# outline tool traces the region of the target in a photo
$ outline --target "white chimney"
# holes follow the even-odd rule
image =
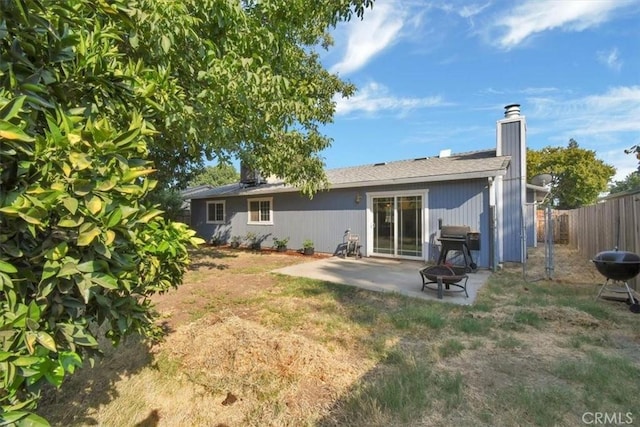
[[[439,157],[442,158],[450,157],[452,152],[452,150],[450,149],[443,149],[445,150],[441,150],[439,154]]]
[[[505,118],[511,118],[520,117],[520,104],[512,104],[505,106]]]

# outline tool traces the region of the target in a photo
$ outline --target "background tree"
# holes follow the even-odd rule
[[[207,166],[201,171],[194,175],[194,177],[189,181],[188,186],[210,185],[215,187],[240,181],[240,175],[232,165],[225,163],[221,163],[214,166]]]
[[[329,44],[328,28],[354,14],[360,17],[372,0],[323,2],[299,0],[270,0],[231,2],[224,0],[110,0],[17,0],[0,2],[0,331],[0,420],[5,424],[46,424],[44,420],[28,411],[35,406],[43,383],[61,384],[64,377],[98,352],[95,325],[100,324],[115,344],[129,332],[148,332],[154,327],[148,296],[178,286],[188,263],[187,245],[199,242],[184,225],[164,221],[161,211],[148,204],[148,196],[158,182],[149,175],[153,174],[165,188],[182,186],[202,159],[239,157],[267,174],[275,174],[310,193],[323,184],[322,162],[318,154],[330,141],[319,132],[319,126],[332,120],[335,94],[349,95],[354,88],[326,71],[321,65],[314,47]]]
[[[561,209],[572,209],[595,203],[600,194],[607,191],[608,183],[615,173],[615,168],[596,158],[595,151],[580,148],[578,144],[574,139],[570,139],[567,147],[546,147],[540,150],[527,150],[527,168],[528,180],[539,174],[546,173],[553,175],[551,187],[552,199],[556,208]]]
[[[616,181],[612,184],[610,186],[609,190],[611,194],[640,189],[640,172],[636,171],[626,176],[622,181]]]
[[[166,219],[184,221],[185,201],[181,191],[174,187],[165,187],[152,192],[148,197],[149,201],[162,207]],[[215,187],[239,181],[240,177],[239,174],[232,165],[225,163],[221,163],[215,166],[208,166],[196,174],[186,186],[210,185]]]

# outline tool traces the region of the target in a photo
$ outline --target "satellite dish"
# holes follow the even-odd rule
[[[535,176],[531,179],[531,183],[534,185],[543,187],[551,183],[552,179],[552,175],[550,174],[540,174]]]

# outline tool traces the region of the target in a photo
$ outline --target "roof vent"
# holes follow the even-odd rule
[[[450,157],[452,152],[452,150],[450,149],[444,149],[446,150],[441,150],[439,154],[439,157],[442,158]]]
[[[382,162],[378,163],[375,163],[374,166],[381,166],[386,165],[386,162]]]
[[[505,118],[509,118],[520,117],[520,104],[512,104],[505,106]]]
[[[414,161],[419,161],[426,160],[429,158],[427,157],[420,157],[418,158],[414,158]]]

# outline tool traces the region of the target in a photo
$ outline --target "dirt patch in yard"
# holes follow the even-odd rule
[[[551,268],[550,275],[553,281],[557,283],[577,284],[602,283],[604,279],[591,261],[580,256],[575,249],[567,245],[553,245],[552,256],[545,257],[545,252],[544,243],[539,243],[539,246],[535,248],[529,248],[526,266],[526,276],[528,280],[538,280],[547,278],[547,258],[551,259]],[[521,266],[510,266],[513,268],[521,268]]]

